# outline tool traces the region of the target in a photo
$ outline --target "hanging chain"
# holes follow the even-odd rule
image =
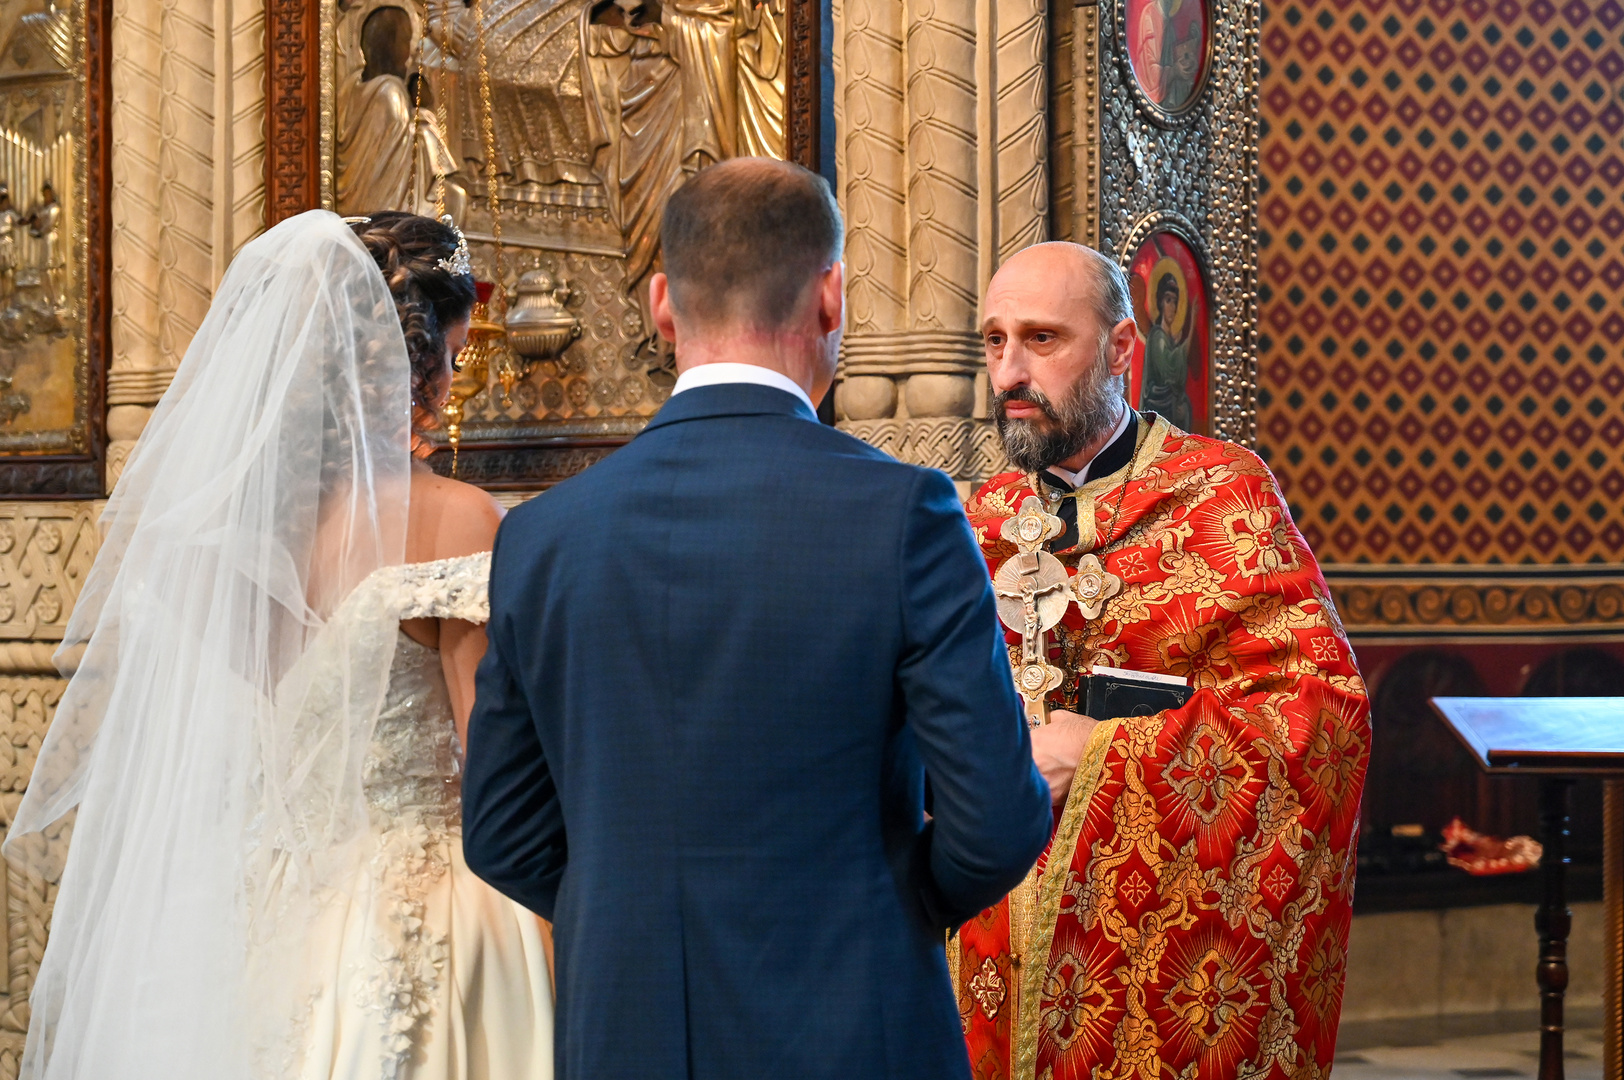
[[[428,38],[428,27],[425,19],[424,31],[419,44],[419,59],[416,82],[412,95],[412,110],[409,151],[411,157],[410,174],[412,178],[412,212],[416,214],[426,188],[425,178],[422,174],[423,155],[419,151],[421,97],[426,78],[426,53]]]
[[[477,35],[477,55],[483,143],[486,160],[487,200],[491,217],[495,254],[495,291],[504,291],[505,265],[500,216],[493,110],[488,64],[486,27],[484,17],[484,0],[474,0],[473,9]]]
[[[446,105],[447,87],[442,77],[442,83],[434,93],[435,110],[439,122],[440,132],[446,140],[447,153],[453,154],[451,165],[456,168],[461,152],[460,146],[453,150],[450,144],[450,129]],[[436,187],[435,212],[436,221],[447,215],[447,188],[449,181],[446,176],[438,176]],[[443,76],[446,72],[446,53],[444,49],[437,46],[441,58],[440,67]],[[428,35],[425,29],[425,40]]]

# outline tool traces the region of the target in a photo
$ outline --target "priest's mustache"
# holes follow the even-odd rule
[[[1052,422],[1059,423],[1060,419],[1053,407],[1051,400],[1040,390],[1029,386],[1021,385],[999,393],[993,398],[993,404],[996,415],[1001,419],[1008,419],[1005,415],[1005,407],[1009,402],[1016,401],[1032,404],[1041,410],[1045,417]]]

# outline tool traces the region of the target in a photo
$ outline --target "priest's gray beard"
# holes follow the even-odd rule
[[[1125,399],[1123,376],[1109,376],[1109,336],[1100,341],[1098,360],[1093,369],[1078,380],[1064,397],[1054,402],[1035,387],[1026,384],[996,395],[993,402],[996,427],[1009,462],[1021,472],[1035,473],[1066,461],[1112,430],[1120,418]],[[1006,404],[1012,401],[1029,402],[1042,410],[1043,420],[1012,419],[1006,415]]]

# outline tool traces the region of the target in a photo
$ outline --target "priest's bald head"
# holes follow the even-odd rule
[[[983,306],[982,330],[997,429],[1012,465],[1030,473],[1056,466],[1078,470],[1104,446],[1125,408],[1124,385],[1136,334],[1126,276],[1113,260],[1088,247],[1054,241],[1023,249],[1004,263],[990,282]]]
[[[766,158],[735,158],[699,171],[670,197],[660,229],[663,269],[650,280],[650,307],[658,332],[675,345],[678,373],[705,363],[747,362],[787,374],[818,402],[832,384],[843,320],[843,222],[826,180],[797,164]]]

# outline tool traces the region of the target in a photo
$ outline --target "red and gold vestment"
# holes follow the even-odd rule
[[[1073,606],[1053,635],[1049,658],[1068,675],[1050,703],[1076,708],[1079,675],[1095,664],[1185,676],[1195,693],[1181,709],[1100,723],[1083,758],[1048,850],[1020,888],[964,926],[947,946],[976,1080],[1222,1080],[1325,1077],[1330,1069],[1340,1009],[1353,890],[1357,818],[1370,741],[1366,691],[1320,572],[1265,465],[1244,447],[1184,433],[1146,414],[1131,465],[1077,490],[1078,543],[1056,554],[1072,575],[1080,558],[1093,552],[1123,584],[1092,620]],[[1005,474],[986,483],[967,508],[992,571],[1016,551],[999,533],[1027,496],[1038,494],[1029,475]]]

